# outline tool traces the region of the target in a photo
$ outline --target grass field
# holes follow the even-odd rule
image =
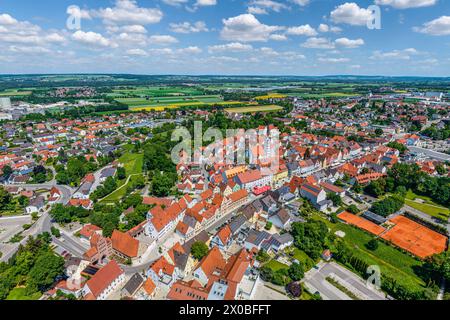
[[[275,272],[281,269],[286,269],[290,268],[286,265],[277,261],[272,259],[264,265],[268,267],[271,269]]]
[[[282,110],[283,108],[279,106],[273,105],[263,105],[259,106],[251,106],[243,107],[229,108],[225,109],[226,112],[233,113],[244,113],[265,112],[274,112]]]
[[[442,219],[448,219],[450,216],[450,209],[443,207],[440,205],[433,202],[431,198],[424,196],[420,196],[409,190],[406,196],[406,204],[411,207],[431,216]],[[416,202],[415,199],[422,199],[423,203]]]
[[[137,111],[163,111],[166,109],[175,109],[183,107],[205,107],[215,105],[223,106],[224,104],[225,106],[232,105],[238,105],[242,104],[242,102],[236,101],[228,101],[224,102],[216,102],[212,103],[200,102],[193,102],[177,103],[168,105],[154,106],[145,106],[133,107],[132,110]]]
[[[144,156],[143,154],[139,154],[127,152],[119,158],[119,162],[123,164],[126,172],[127,177],[119,182],[116,191],[115,191],[100,201],[103,202],[115,202],[121,199],[125,196],[127,190],[127,186],[133,182],[133,180],[138,178],[141,173],[142,175],[143,169],[143,164]],[[130,179],[127,184],[128,177],[130,177]]]
[[[110,97],[122,97],[126,96],[147,97],[159,97],[172,96],[174,97],[179,96],[200,95],[204,92],[196,88],[184,87],[165,87],[151,86],[147,87],[143,87],[136,87],[132,89],[116,89],[112,91],[114,92],[107,95]]]
[[[25,91],[11,90],[7,90],[5,91],[1,91],[0,93],[0,97],[5,97],[22,96],[31,95],[32,93],[32,91]]]
[[[30,296],[27,296],[25,293],[26,289],[24,288],[14,288],[9,294],[6,300],[38,300],[41,296],[42,294],[38,292]]]
[[[425,286],[424,281],[417,276],[414,269],[422,265],[422,262],[403,252],[391,246],[380,241],[377,251],[371,251],[364,246],[375,237],[353,226],[340,223],[334,224],[320,217],[316,216],[314,218],[324,221],[328,226],[333,234],[339,230],[345,232],[344,241],[352,248],[355,255],[370,265],[376,265],[380,266],[381,272],[390,277],[396,279],[399,283],[415,290],[422,290]]]
[[[163,97],[141,98],[117,98],[116,101],[128,105],[130,108],[142,106],[151,107],[155,107],[171,105],[183,103],[215,103],[223,101],[222,97],[218,95],[203,95],[201,96],[181,96]]]

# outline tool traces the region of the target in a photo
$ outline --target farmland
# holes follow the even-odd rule
[[[10,90],[0,91],[0,97],[7,97],[22,96],[31,95],[32,93],[32,91],[21,91],[12,89]]]
[[[243,107],[229,108],[225,109],[226,112],[231,113],[245,113],[266,112],[274,112],[282,110],[283,108],[279,106],[275,105],[258,105],[254,106],[249,106]]]

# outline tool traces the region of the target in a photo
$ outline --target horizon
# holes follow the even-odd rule
[[[0,55],[0,67],[5,74],[106,74],[268,76],[334,76],[343,75],[399,77],[448,77],[450,73],[450,15],[450,2],[441,0],[335,0],[331,1],[307,0],[250,0],[245,2],[217,0],[81,0],[41,1],[39,6],[27,6],[25,0],[20,5],[11,0],[4,0],[0,5],[0,43],[4,49]]]

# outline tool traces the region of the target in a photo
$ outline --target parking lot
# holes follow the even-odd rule
[[[307,272],[303,281],[305,285],[311,293],[319,293],[323,300],[352,300],[352,298],[325,279],[328,277],[332,278],[361,300],[386,300],[384,293],[372,287],[369,287],[363,279],[341,266],[333,262],[330,263],[322,263],[318,265],[318,269],[314,268]]]
[[[4,217],[0,218],[0,250],[3,254],[7,253],[12,250],[14,246],[8,242],[13,236],[20,232],[24,230],[22,225],[29,224],[32,222],[31,216],[16,216],[12,217]]]

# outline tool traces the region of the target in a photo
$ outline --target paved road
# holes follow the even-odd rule
[[[386,300],[384,293],[375,289],[368,287],[363,279],[341,266],[333,262],[329,263],[319,263],[319,269],[312,269],[306,273],[304,281],[306,286],[314,293],[318,291],[324,300],[350,300],[352,299],[326,280],[327,277],[332,277],[338,281],[342,285],[343,285],[354,294],[364,300]]]
[[[420,148],[422,147],[409,146],[408,149],[412,152],[419,154],[422,153],[429,157],[430,158],[442,161],[450,161],[450,155],[444,153],[433,151],[428,149]]]

